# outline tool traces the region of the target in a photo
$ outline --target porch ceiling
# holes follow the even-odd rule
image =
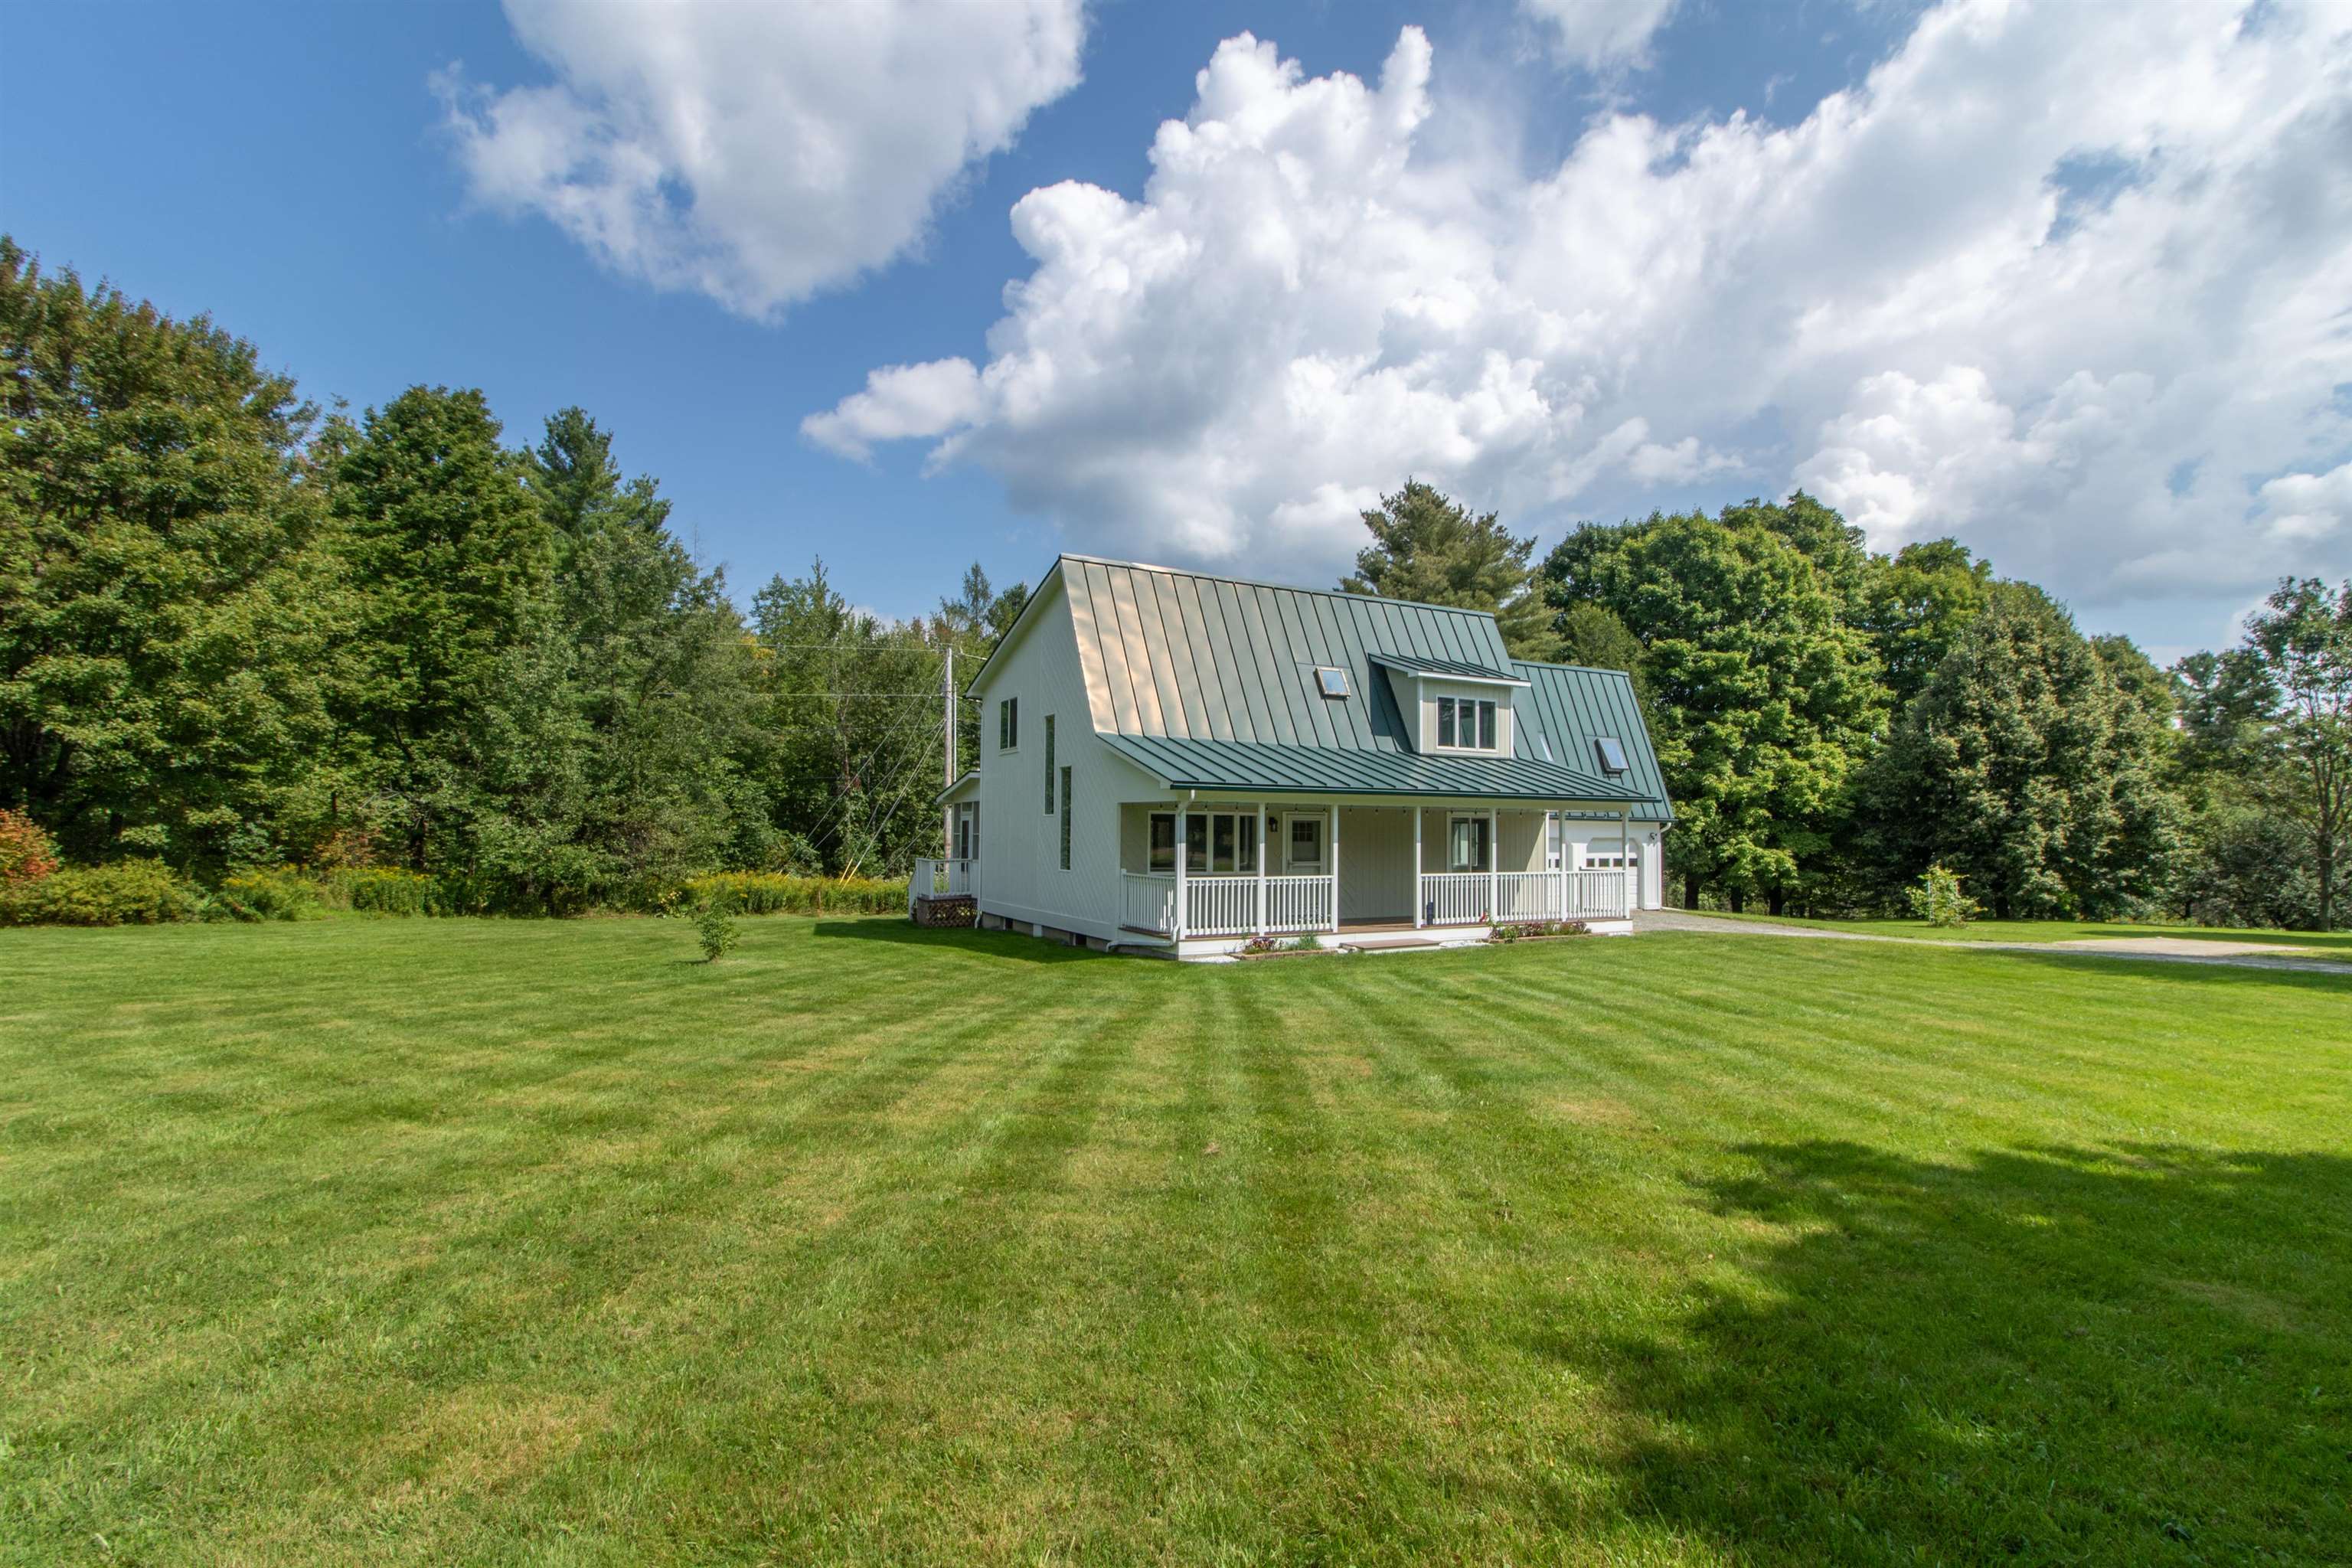
[[[1570,802],[1643,805],[1644,795],[1559,763],[1521,756],[1452,756],[1097,732],[1100,740],[1171,788],[1254,791],[1364,796],[1443,796],[1553,805]]]

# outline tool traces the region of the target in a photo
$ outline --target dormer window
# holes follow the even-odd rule
[[[1496,742],[1496,704],[1494,700],[1443,697],[1437,699],[1437,746],[1446,749],[1494,750]]]
[[[1626,756],[1620,740],[1614,737],[1601,736],[1596,738],[1594,742],[1597,757],[1603,773],[1613,775],[1625,773],[1628,767]]]
[[[1347,670],[1333,667],[1319,667],[1315,671],[1317,689],[1321,696],[1329,700],[1345,700],[1349,694]]]

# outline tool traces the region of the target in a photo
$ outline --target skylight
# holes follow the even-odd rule
[[[1604,772],[1612,774],[1624,773],[1628,766],[1625,753],[1620,740],[1614,737],[1601,736],[1595,739],[1595,746],[1601,766]]]
[[[1318,691],[1326,699],[1345,699],[1349,694],[1348,674],[1342,668],[1320,667],[1315,671]]]

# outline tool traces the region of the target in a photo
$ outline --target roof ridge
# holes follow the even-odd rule
[[[1536,668],[1613,675],[1631,678],[1631,671],[1621,668],[1542,660],[1527,659],[1513,658],[1511,663]]]
[[[1495,612],[1462,606],[1391,597],[1375,594],[1360,594],[1342,589],[1324,589],[1254,578],[1235,576],[1163,564],[1066,551],[1057,555],[1057,561],[1067,560],[1278,591],[1427,609],[1496,620]]]

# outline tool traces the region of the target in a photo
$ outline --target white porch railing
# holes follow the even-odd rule
[[[1490,878],[1486,872],[1423,874],[1421,900],[1428,923],[1439,925],[1485,922],[1488,917]]]
[[[1557,872],[1501,873],[1496,879],[1496,919],[1505,921],[1533,921],[1562,918],[1559,914],[1559,876]]]
[[[1259,879],[1255,876],[1189,876],[1184,883],[1185,938],[1247,936],[1257,931]],[[1276,933],[1331,930],[1333,926],[1335,884],[1330,875],[1265,877],[1265,931]],[[1123,925],[1135,930],[1172,935],[1177,904],[1177,881],[1171,874],[1123,872]]]
[[[975,896],[979,889],[979,864],[976,858],[923,858],[915,860],[908,886],[910,906],[919,898],[946,896]]]
[[[1256,882],[1255,876],[1189,876],[1186,882],[1186,936],[1227,936],[1250,934],[1255,928]]]
[[[1135,930],[1172,935],[1175,924],[1176,880],[1172,874],[1124,872],[1123,926]]]
[[[1632,883],[1623,870],[1581,870],[1552,875],[1562,877],[1566,903],[1555,918],[1581,920],[1630,918]]]
[[[1440,925],[1559,920],[1625,919],[1628,915],[1630,885],[1625,872],[1614,870],[1499,873],[1468,872],[1423,874],[1420,897],[1428,923]]]
[[[1329,875],[1289,875],[1266,877],[1266,930],[1271,932],[1293,932],[1335,929],[1335,878]]]

